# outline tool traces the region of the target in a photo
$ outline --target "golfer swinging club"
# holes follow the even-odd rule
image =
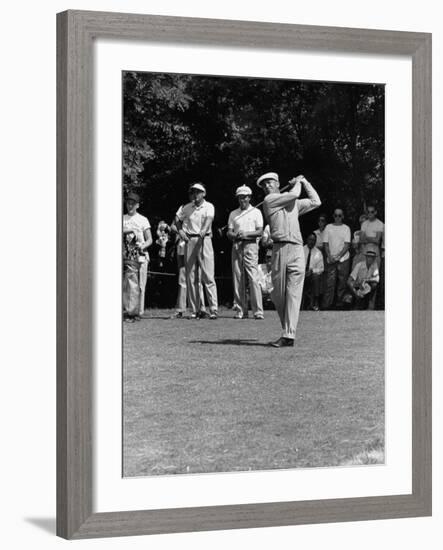
[[[278,173],[270,172],[259,177],[256,184],[263,189],[266,194],[263,205],[264,214],[270,226],[270,232],[273,243],[271,276],[273,287],[271,297],[279,316],[282,328],[282,336],[270,345],[278,348],[290,346],[294,346],[295,337],[302,295],[305,270],[305,261],[303,249],[303,243],[298,220],[299,216],[319,207],[321,203],[319,196],[310,183],[301,175],[290,180],[290,191],[281,193]],[[298,199],[301,193],[302,183],[307,195],[306,199]]]

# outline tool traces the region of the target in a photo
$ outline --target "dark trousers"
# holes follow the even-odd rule
[[[322,275],[324,274],[316,274],[312,273],[311,275],[305,275],[303,291],[302,309],[310,309],[315,303],[315,301],[318,301],[320,290]]]
[[[340,306],[342,305],[343,296],[345,291],[350,268],[350,261],[349,259],[343,262],[338,262],[331,264],[326,264],[325,288],[323,293],[322,308],[327,309],[331,308],[333,305]]]
[[[359,297],[355,297],[355,309],[360,310],[375,310],[375,303],[377,292],[377,284],[371,284],[372,290],[368,294],[361,298]]]

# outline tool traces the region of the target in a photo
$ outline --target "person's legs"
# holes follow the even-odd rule
[[[205,298],[204,290],[203,285],[201,279],[200,273],[198,273],[199,296],[200,308],[200,312],[202,313],[206,313]]]
[[[319,300],[322,274],[312,274],[311,279],[311,288],[312,306],[313,308],[318,310],[319,304]]]
[[[179,313],[184,313],[186,310],[187,293],[186,274],[185,262],[184,255],[177,255],[178,279],[178,291],[176,307],[176,311]]]
[[[336,264],[326,264],[326,271],[325,278],[324,280],[325,284],[323,296],[322,307],[324,309],[330,309],[333,303],[335,294],[336,278],[337,274],[336,273]]]
[[[134,319],[134,317],[138,315],[140,307],[140,297],[139,274],[139,267],[137,263],[133,262],[127,262],[124,266],[124,270],[122,294],[122,300],[124,319]]]
[[[199,302],[198,287],[198,279],[197,272],[198,260],[197,256],[199,247],[197,238],[190,238],[185,247],[185,259],[186,279],[188,303],[192,314],[197,314],[200,306]]]
[[[252,310],[255,317],[263,317],[263,310],[262,295],[258,280],[258,245],[255,243],[243,243],[243,266],[249,279],[249,283],[251,303]],[[246,312],[247,310],[247,303],[246,305]]]
[[[303,284],[305,273],[305,262],[303,248],[301,245],[289,245],[289,250],[287,266],[286,297],[285,304],[284,327],[282,337],[290,339],[295,339],[296,330],[298,322],[300,308],[303,288]]]
[[[233,291],[234,303],[239,307],[238,316],[248,316],[248,309],[246,301],[246,293],[244,272],[243,265],[243,260],[242,247],[241,243],[234,243],[232,249],[231,257],[232,265],[233,287]]]
[[[204,238],[199,253],[199,261],[201,272],[201,280],[206,292],[209,304],[210,313],[216,313],[218,309],[217,290],[214,274],[214,255],[212,241],[210,238]]]
[[[312,292],[312,274],[311,276],[307,276],[305,275],[303,286],[302,297],[301,309],[306,310],[307,310],[311,309],[312,305],[312,301],[313,297]]]
[[[377,294],[378,286],[379,285],[375,284],[371,286],[371,291],[367,296],[367,309],[369,310],[373,310],[375,309],[375,305]]]
[[[140,290],[139,303],[139,310],[138,315],[141,316],[144,314],[145,304],[145,293],[147,281],[148,265],[148,261],[144,261],[146,262],[141,263],[139,269],[139,286]]]
[[[337,264],[337,306],[343,306],[343,297],[346,290],[346,286],[349,275],[350,261],[349,259],[344,261]]]
[[[273,289],[271,293],[271,298],[274,304],[276,310],[279,316],[282,328],[284,328],[285,310],[286,280],[287,247],[291,245],[275,243],[274,242],[272,256],[272,264],[271,273]]]

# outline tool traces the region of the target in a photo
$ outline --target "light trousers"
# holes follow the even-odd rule
[[[187,308],[187,292],[186,273],[184,255],[177,255],[178,277],[178,291],[176,309],[177,312],[184,313]],[[206,311],[204,300],[204,293],[200,278],[199,279],[200,309],[200,311]]]
[[[251,306],[254,315],[263,315],[263,310],[262,295],[258,280],[258,246],[256,242],[250,242],[240,241],[233,244],[231,257],[232,261],[233,284],[234,302],[242,312],[243,316],[248,316],[248,303],[246,293],[246,277],[248,277],[249,282]]]
[[[295,338],[302,296],[305,271],[305,261],[303,245],[288,243],[273,243],[272,263],[272,279],[273,289],[271,297],[279,316],[282,328],[282,336],[291,339]]]
[[[201,281],[205,291],[209,306],[210,312],[216,312],[218,308],[217,291],[214,274],[214,255],[211,237],[206,237],[203,239],[196,237],[190,237],[185,247],[185,260],[186,278],[189,307],[193,313],[198,313],[201,309],[201,299],[199,289],[199,281]]]

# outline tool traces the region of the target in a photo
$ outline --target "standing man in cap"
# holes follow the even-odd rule
[[[152,244],[151,226],[148,219],[137,212],[140,205],[140,199],[137,193],[129,193],[126,199],[125,204],[127,213],[123,216],[123,234],[134,232],[139,252],[138,262],[139,262],[138,276],[139,292],[139,304],[136,316],[126,315],[124,319],[131,320],[139,320],[144,313],[145,299],[145,292],[147,280],[149,257],[147,250]]]
[[[248,303],[246,293],[246,272],[249,282],[251,305],[255,319],[260,320],[264,319],[261,289],[258,280],[258,239],[262,236],[263,226],[263,218],[261,212],[256,208],[250,205],[252,191],[249,187],[244,185],[237,188],[236,195],[240,207],[230,213],[228,221],[228,229],[227,236],[233,242],[232,251],[232,265],[234,300],[239,309],[234,318],[239,319],[248,318]]]
[[[190,202],[179,209],[176,214],[177,223],[176,223],[180,238],[185,242],[185,263],[188,297],[192,320],[203,317],[199,288],[199,270],[201,275],[201,280],[209,303],[210,319],[217,319],[218,302],[217,297],[217,291],[214,274],[214,255],[212,243],[212,223],[215,212],[213,204],[205,200],[206,192],[205,188],[200,182],[192,183],[189,189]]]
[[[294,345],[302,294],[305,270],[305,261],[302,238],[299,225],[299,216],[304,214],[320,206],[321,202],[317,193],[310,183],[301,175],[291,179],[289,183],[291,187],[288,192],[281,193],[278,174],[271,172],[265,174],[258,178],[257,185],[263,189],[266,194],[263,207],[265,216],[270,226],[271,237],[273,242],[272,263],[272,276],[273,290],[271,296],[279,316],[283,332],[281,337],[270,345],[279,348]],[[302,184],[306,192],[307,198],[299,199]]]

